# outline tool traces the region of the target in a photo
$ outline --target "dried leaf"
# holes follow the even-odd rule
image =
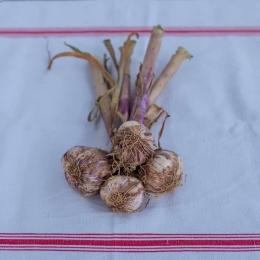
[[[114,89],[110,89],[108,90],[107,90],[105,94],[102,96],[98,97],[97,102],[96,100],[95,106],[90,112],[88,116],[88,121],[92,122],[97,116],[96,108],[98,110],[100,108],[100,104],[104,101],[107,96],[111,94],[112,91],[113,93]],[[92,115],[95,111],[95,114],[93,118],[92,119]]]
[[[115,67],[118,71],[118,65],[114,50],[114,49],[109,39],[107,39],[103,41],[107,49],[108,50],[111,57],[113,61]]]
[[[165,125],[165,123],[168,117],[170,117],[170,116],[165,110],[166,115],[161,128],[158,134],[158,149],[162,149],[160,143],[160,139],[162,136]]]
[[[107,72],[109,72],[107,65],[107,61],[110,59],[106,57],[108,56],[105,54],[103,56],[103,65]]]
[[[89,54],[87,53],[69,52],[64,52],[56,55],[52,58],[48,66],[48,69],[51,69],[52,64],[55,59],[62,57],[72,57],[81,58],[96,66],[102,74],[104,78],[108,81],[111,86],[116,87],[117,85],[113,78],[111,76],[105,69],[99,61]]]
[[[73,50],[75,52],[82,53],[84,52],[82,52],[77,48],[73,46],[68,44],[65,42],[64,43],[65,45]]]
[[[96,118],[97,118],[99,109],[98,106],[95,106],[90,112],[88,116],[88,121],[91,122]],[[93,115],[94,113],[94,117]]]
[[[149,128],[150,130],[153,125],[155,123],[162,117],[164,113],[166,113],[165,109],[162,107],[155,104],[154,104],[150,106],[146,112],[144,121],[144,125],[148,128]]]

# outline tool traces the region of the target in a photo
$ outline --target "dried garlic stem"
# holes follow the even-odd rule
[[[129,118],[130,106],[130,69],[131,57],[136,41],[131,41],[131,43],[127,54],[125,59],[123,73],[123,79],[121,91],[119,101],[118,111],[121,113],[125,121],[127,121]],[[122,47],[120,48],[121,54],[121,58],[123,49]]]
[[[149,96],[154,75],[154,70],[157,58],[161,44],[162,38],[164,31],[161,26],[158,25],[153,29],[145,56],[140,72],[137,79],[137,83],[134,100],[132,109],[131,111],[130,120],[139,121],[137,122],[143,123],[144,118],[148,103]]]
[[[117,89],[113,95],[113,100],[111,105],[112,109],[112,130],[117,129],[125,122],[125,118],[124,117],[121,113],[119,109],[119,106],[122,89],[124,78],[124,68],[125,54],[124,47],[119,47],[121,54],[119,63],[118,68],[118,80]]]
[[[118,65],[115,54],[114,49],[109,39],[107,39],[103,41],[107,49],[108,50],[111,57],[113,61],[115,67],[118,71]]]
[[[106,95],[103,99],[99,104],[100,111],[105,125],[107,131],[110,138],[112,135],[112,120],[110,107],[111,99],[109,95]],[[102,97],[106,94],[108,90],[106,82],[105,82],[102,74],[95,65],[91,64],[90,64],[92,72],[92,74],[96,90],[96,93],[98,98]]]
[[[192,57],[186,49],[182,47],[179,47],[175,54],[173,56],[160,75],[156,80],[152,86],[149,98],[148,104],[149,106],[153,104],[159,96],[169,81],[173,76],[181,65],[184,60],[192,58]]]
[[[126,58],[130,52],[129,51],[131,48],[131,38],[134,34],[138,39],[139,35],[136,33],[131,33],[128,37],[122,49],[122,53],[120,61],[119,69],[118,70],[118,77],[117,86],[114,92],[113,93],[111,104],[112,122],[112,129],[116,128],[116,129],[125,121],[124,118],[118,109],[121,91],[123,83],[124,73],[124,66]]]

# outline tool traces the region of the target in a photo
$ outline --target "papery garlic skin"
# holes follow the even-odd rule
[[[118,162],[118,166],[124,168],[128,172],[134,171],[138,165],[140,165],[144,163],[153,156],[154,150],[153,151],[154,145],[154,139],[152,134],[150,130],[142,124],[136,121],[125,121],[119,128],[115,133],[111,140],[113,147],[113,152],[112,154]]]
[[[144,200],[145,194],[144,188],[140,180],[134,177],[119,175],[110,177],[101,187],[100,192],[100,197],[111,210],[115,212],[126,213],[133,213],[139,210]]]
[[[183,166],[182,161],[179,155],[171,151],[165,150],[159,150],[155,152],[154,157],[149,160],[146,164],[139,169],[139,175],[142,180],[144,186],[147,193],[156,197],[160,196],[167,192],[174,191],[177,187],[181,185],[183,170]]]
[[[90,196],[98,193],[100,189],[101,184],[107,179],[111,172],[111,166],[108,160],[107,156],[107,152],[96,148],[81,146],[75,146],[70,149],[63,155],[61,160],[67,182],[74,188],[83,196]]]

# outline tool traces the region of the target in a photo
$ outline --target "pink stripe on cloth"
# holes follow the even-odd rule
[[[108,35],[113,36],[126,35],[133,32],[137,32],[141,35],[150,35],[152,27],[91,27],[87,28],[0,28],[0,37],[32,37],[53,36],[57,37],[70,36],[101,36]],[[165,35],[172,36],[170,35],[181,36],[229,36],[227,35],[236,36],[260,36],[260,26],[258,27],[164,27]]]

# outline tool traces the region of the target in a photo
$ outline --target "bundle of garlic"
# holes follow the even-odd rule
[[[51,59],[48,68],[50,69],[55,58],[71,56],[87,60],[90,64],[98,98],[96,106],[89,115],[89,121],[93,121],[93,115],[99,109],[112,144],[110,152],[91,147],[77,146],[71,148],[62,156],[62,164],[67,182],[83,196],[90,196],[98,193],[104,202],[113,212],[132,213],[139,211],[147,206],[150,197],[157,197],[174,190],[181,185],[183,172],[182,167],[182,160],[178,154],[161,148],[159,140],[163,131],[165,120],[169,116],[163,108],[155,104],[157,98],[184,60],[192,57],[183,47],[179,47],[157,79],[154,81],[154,70],[164,31],[160,25],[153,28],[147,50],[136,81],[136,88],[133,103],[130,105],[130,67],[131,57],[136,42],[130,38],[134,36],[139,37],[137,33],[130,34],[122,47],[120,47],[121,57],[118,64],[110,39],[103,42],[110,54],[118,74],[116,82],[109,73],[106,64],[107,60],[105,56],[103,65],[99,62],[98,58],[66,44],[73,51],[57,54]],[[158,141],[159,146],[156,150],[155,141],[151,131],[151,126],[164,115],[166,116],[159,134]]]

